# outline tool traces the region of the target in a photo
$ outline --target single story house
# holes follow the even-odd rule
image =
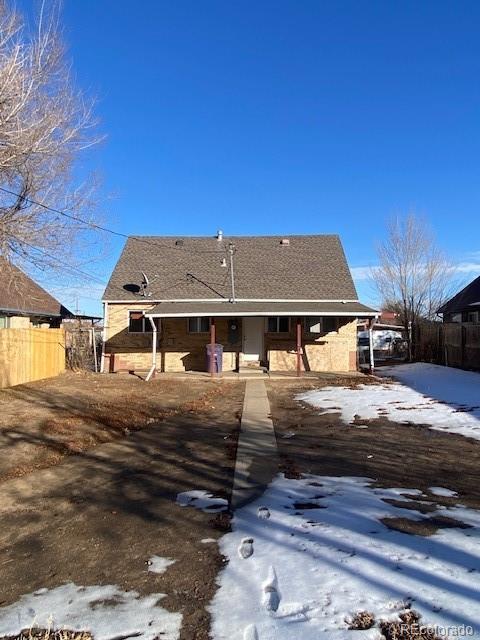
[[[349,372],[357,369],[357,318],[374,319],[377,312],[359,302],[357,294],[339,237],[335,235],[313,235],[225,237],[220,230],[214,237],[153,237],[133,236],[128,239],[104,293],[104,335],[102,371],[123,371],[176,372],[190,370],[206,371],[206,345],[218,343],[223,346],[223,370],[316,371]]]
[[[52,328],[60,327],[63,319],[73,317],[73,314],[49,293],[16,266],[6,262],[4,258],[0,257],[0,329],[11,328],[27,328],[31,327]]]
[[[438,311],[439,314],[442,314],[444,322],[455,322],[463,324],[480,324],[480,276],[479,276],[448,301],[442,305]]]

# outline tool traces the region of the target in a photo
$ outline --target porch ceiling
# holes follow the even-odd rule
[[[200,316],[219,317],[260,316],[329,316],[372,317],[378,315],[376,311],[358,302],[253,302],[236,302],[221,301],[217,302],[166,302],[157,304],[151,311],[144,312],[146,316],[157,317],[196,317]]]

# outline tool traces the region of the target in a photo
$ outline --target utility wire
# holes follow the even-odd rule
[[[178,244],[174,247],[157,243],[147,239],[129,235],[86,220],[74,215],[47,205],[23,195],[0,186],[0,191],[16,197],[26,202],[39,206],[48,211],[61,215],[77,222],[79,222],[96,230],[101,231],[120,237],[164,249],[175,250],[187,249],[187,247]],[[200,251],[194,248],[188,247],[188,249],[191,253],[203,254],[212,253],[217,254],[224,253],[224,251],[212,250],[206,250]]]
[[[61,259],[35,246],[30,244],[22,239],[20,239],[14,236],[18,242],[20,242],[28,246],[32,249],[38,252],[55,261],[70,271],[79,273],[84,276],[89,278],[104,286],[106,285],[105,281],[100,279],[99,277],[87,272],[82,270],[77,267],[70,265]]]
[[[40,207],[46,210],[83,224],[93,229],[111,234],[120,237],[152,246],[156,248],[167,249],[175,251],[186,250],[191,253],[199,255],[206,259],[206,254],[223,254],[229,249],[217,250],[206,250],[200,251],[194,248],[181,245],[171,246],[162,244],[143,238],[128,235],[89,221],[83,219],[67,212],[51,207],[33,199],[13,191],[0,186],[0,191],[18,198],[21,200]],[[92,280],[106,287],[105,281],[101,280],[96,276],[68,263],[61,259],[39,248],[12,234],[12,235],[18,242],[23,244],[53,260],[67,269],[72,273],[79,274]]]

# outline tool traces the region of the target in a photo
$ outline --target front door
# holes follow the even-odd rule
[[[259,361],[263,360],[264,317],[245,317],[242,319],[243,329],[243,359],[246,361]]]

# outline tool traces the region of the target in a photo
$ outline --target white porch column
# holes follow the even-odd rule
[[[152,327],[152,364],[151,368],[148,373],[146,378],[146,382],[148,382],[154,374],[156,370],[157,366],[157,326],[154,321],[152,317],[148,316],[150,322]]]

